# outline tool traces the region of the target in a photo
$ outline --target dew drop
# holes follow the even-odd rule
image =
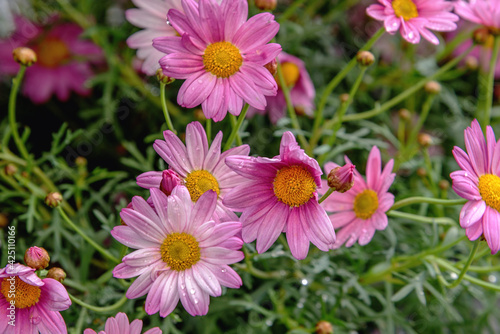
[[[265,321],[265,324],[269,327],[271,327],[273,325],[273,321],[269,319]]]
[[[196,290],[195,292],[195,289],[191,288],[193,289],[190,289],[190,293],[193,294],[195,294]]]
[[[456,280],[458,277],[459,276],[455,273],[451,273],[450,276],[452,279]]]
[[[40,323],[41,319],[39,316],[35,316],[31,318],[30,321],[32,324],[36,325]]]
[[[198,299],[194,299],[194,304],[198,304],[199,303]]]
[[[492,275],[489,275],[488,277],[488,281],[492,283],[496,283],[497,279],[496,276]]]
[[[309,284],[307,283],[309,283],[307,279],[302,279],[301,282],[301,284],[305,286]]]
[[[221,271],[222,273],[226,273],[227,270],[226,269],[222,269]]]

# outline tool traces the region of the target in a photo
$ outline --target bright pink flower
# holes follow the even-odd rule
[[[379,4],[370,5],[367,9],[367,14],[372,17],[378,20],[383,21],[386,31],[393,35],[398,29],[403,38],[409,42],[415,44],[420,43],[420,34],[430,42],[434,44],[439,44],[439,40],[429,29],[437,31],[451,31],[457,28],[455,22],[459,20],[458,16],[449,12],[453,9],[453,5],[450,1],[440,0],[431,1],[427,0],[378,0]]]
[[[317,199],[317,188],[321,186],[321,170],[316,160],[307,156],[297,143],[292,133],[287,131],[283,135],[280,148],[280,155],[273,158],[238,156],[226,157],[226,164],[233,170],[247,179],[245,183],[237,186],[224,198],[223,203],[237,211],[243,211],[240,219],[243,225],[242,232],[243,240],[247,243],[257,239],[256,248],[259,253],[265,252],[277,239],[282,232],[286,232],[287,239],[292,255],[298,259],[304,259],[308,253],[310,241],[322,251],[329,251],[335,241],[335,233],[326,213],[319,205]]]
[[[0,40],[0,73],[11,75],[16,74],[20,66],[13,60],[12,50],[20,46],[26,46],[32,48],[37,54],[38,61],[27,69],[23,84],[23,93],[35,103],[43,103],[48,101],[54,93],[60,101],[65,101],[69,98],[71,90],[82,96],[90,95],[90,88],[86,87],[85,83],[93,74],[90,61],[100,61],[102,54],[101,49],[91,42],[81,39],[82,29],[75,24],[71,23],[55,24],[49,31],[37,26],[23,18],[16,17],[16,31],[8,40]]]
[[[186,145],[172,132],[168,130],[164,132],[165,141],[156,139],[154,146],[156,151],[168,164],[170,169],[178,174],[190,192],[192,200],[196,202],[203,193],[209,190],[214,190],[218,194],[216,216],[223,220],[236,220],[235,214],[223,205],[222,201],[226,194],[236,185],[245,180],[226,166],[224,159],[229,156],[236,155],[248,155],[250,150],[248,145],[237,146],[221,154],[222,131],[218,133],[209,148],[205,130],[199,122],[193,122],[187,125],[186,134]],[[137,178],[137,184],[144,188],[159,188],[162,177],[162,172],[152,171],[141,174]]]
[[[267,44],[276,34],[279,29],[279,25],[270,13],[257,14],[247,21],[248,11],[248,4],[246,0],[223,0],[220,5],[214,0],[200,0],[199,4],[192,0],[183,0],[182,4],[185,14],[173,8],[168,12],[168,20],[173,27],[182,37],[168,36],[154,39],[153,44],[155,48],[167,54],[159,61],[164,74],[175,79],[186,79],[180,89],[177,100],[182,107],[191,108],[200,104],[206,117],[215,121],[221,121],[228,112],[238,116],[243,106],[243,101],[256,108],[265,109],[266,105],[265,96],[276,95],[277,87],[275,80],[264,66],[278,55],[281,50],[280,45],[273,43]]]
[[[492,254],[497,253],[500,248],[500,142],[496,142],[495,135],[491,127],[487,126],[486,139],[477,120],[473,120],[471,126],[464,130],[466,153],[456,145],[453,150],[453,154],[461,170],[450,173],[453,182],[451,187],[458,195],[468,200],[461,210],[460,217],[460,225],[465,228],[467,237],[471,240],[475,240],[483,235],[487,242]]]
[[[469,2],[463,1],[459,1],[455,2],[455,12],[463,18],[469,21],[491,28],[496,29],[500,29],[500,0],[470,0]]]
[[[292,103],[298,114],[304,114],[312,116],[314,107],[315,89],[311,79],[306,69],[303,61],[296,57],[281,51],[278,58],[281,64],[284,77],[288,87],[291,87],[290,92]],[[267,96],[267,105],[264,111],[250,107],[247,114],[250,117],[257,113],[262,114],[268,113],[270,120],[274,124],[280,119],[285,116],[287,105],[282,89],[278,85],[278,92],[276,96]],[[277,76],[274,77],[278,80]]]
[[[115,278],[128,278],[139,276],[129,288],[126,294],[128,298],[133,299],[147,294],[145,308],[148,314],[159,312],[161,317],[165,317],[173,311],[179,300],[190,315],[204,315],[208,312],[209,296],[221,296],[221,285],[232,288],[239,288],[242,283],[240,276],[227,265],[241,261],[245,256],[240,250],[243,242],[237,235],[241,230],[241,223],[234,221],[216,223],[211,219],[217,204],[217,194],[213,191],[206,192],[194,204],[186,187],[178,185],[168,197],[158,189],[150,188],[151,198],[155,207],[154,211],[144,199],[137,196],[132,199],[133,209],[122,209],[121,217],[127,226],[115,226],[111,233],[116,240],[129,247],[137,250],[125,256],[113,272]]]
[[[109,317],[106,322],[104,331],[101,331],[98,333],[91,329],[86,329],[83,334],[141,334],[143,324],[141,320],[137,319],[130,323],[128,318],[125,313],[120,312],[114,317]],[[162,330],[157,327],[154,327],[142,334],[162,334]]]
[[[55,333],[63,334],[67,333],[66,325],[60,312],[68,309],[71,304],[68,294],[64,286],[59,282],[51,278],[40,279],[35,273],[35,269],[17,263],[13,265],[8,265],[4,268],[0,270],[0,281],[1,285],[0,302],[0,333],[24,334],[29,333],[40,333],[44,334]],[[15,293],[15,298],[12,294],[13,290]]]
[[[366,182],[356,169],[354,170],[355,176],[355,181],[353,187],[345,193],[334,193],[321,203],[322,207],[327,211],[334,212],[329,217],[335,229],[340,229],[337,233],[337,240],[334,245],[334,248],[339,248],[345,243],[346,247],[351,247],[357,240],[360,245],[366,245],[371,241],[376,230],[384,230],[388,223],[386,213],[394,203],[394,195],[387,191],[395,179],[395,174],[391,173],[394,163],[392,159],[387,163],[383,170],[381,170],[381,157],[379,149],[374,145],[369,155],[366,167]],[[330,162],[325,165],[325,172],[327,173],[338,165]],[[350,163],[349,158],[345,157],[346,163]],[[323,192],[328,188],[323,187]]]

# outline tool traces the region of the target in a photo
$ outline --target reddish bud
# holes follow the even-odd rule
[[[327,178],[329,187],[333,188],[338,192],[343,193],[349,190],[353,186],[354,182],[354,172],[355,166],[349,163],[348,163],[341,167],[337,167],[331,170]]]
[[[46,277],[54,279],[60,282],[61,282],[66,278],[66,274],[64,270],[60,268],[56,267],[54,267],[50,269],[49,270]]]
[[[47,267],[50,261],[50,257],[48,253],[45,249],[41,247],[34,246],[26,250],[24,258],[26,265],[37,270],[39,269],[43,269]]]
[[[171,193],[174,188],[179,185],[183,185],[183,182],[179,175],[174,171],[172,170],[164,170],[162,174],[162,179],[159,186],[160,190],[168,196],[170,196]]]
[[[46,205],[47,205],[52,208],[58,207],[61,202],[62,202],[63,198],[61,194],[57,192],[51,192],[46,196],[45,201]]]
[[[34,64],[37,60],[37,56],[35,52],[31,49],[26,47],[18,47],[13,50],[12,54],[15,61],[24,66],[28,66],[28,67]]]
[[[331,323],[323,320],[322,320],[318,322],[315,327],[315,332],[318,334],[333,334],[334,332],[333,327]]]
[[[278,60],[274,59],[272,61],[264,65],[265,68],[270,72],[272,76],[275,76],[277,73],[277,61]]]

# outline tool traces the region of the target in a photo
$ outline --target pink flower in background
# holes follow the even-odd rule
[[[276,57],[281,50],[280,44],[268,43],[279,31],[279,25],[270,13],[257,14],[247,21],[248,11],[248,4],[246,0],[223,0],[220,5],[214,0],[200,0],[199,4],[192,0],[183,0],[182,5],[185,13],[172,8],[167,15],[171,25],[182,37],[168,36],[154,39],[153,44],[155,48],[167,54],[159,61],[164,74],[175,79],[186,79],[179,91],[177,101],[182,107],[191,108],[201,104],[205,117],[217,122],[223,120],[228,111],[234,115],[239,115],[245,102],[258,109],[266,109],[266,96],[276,95],[277,86],[273,77],[264,66]]]
[[[453,8],[453,4],[449,1],[441,0],[430,1],[426,0],[378,0],[379,4],[370,5],[367,9],[367,14],[377,20],[384,21],[385,30],[393,35],[398,29],[403,38],[409,42],[415,44],[420,43],[420,35],[433,44],[439,44],[439,39],[429,30],[440,31],[451,31],[457,28],[455,23],[459,20],[458,16],[450,12]]]
[[[461,210],[460,217],[460,225],[465,228],[467,237],[471,240],[475,240],[483,235],[487,242],[492,254],[498,253],[500,246],[500,143],[496,141],[494,133],[491,126],[487,126],[486,141],[478,121],[474,120],[469,128],[464,130],[466,153],[456,145],[453,150],[453,154],[461,170],[450,173],[452,180],[452,188],[458,195],[468,200]]]
[[[500,0],[470,0],[469,2],[463,1],[459,1],[455,2],[455,12],[463,18],[467,20],[496,30],[500,29]]]
[[[64,286],[59,282],[51,278],[40,279],[35,273],[35,269],[17,263],[13,265],[8,265],[4,268],[0,270],[0,282],[1,286],[0,301],[0,333],[11,333],[15,334],[36,333],[58,333],[63,334],[67,333],[66,325],[63,318],[59,312],[68,309],[71,304],[68,294]],[[9,324],[12,306],[11,301],[14,301],[15,327]],[[15,289],[15,298],[8,292]]]
[[[280,155],[273,158],[238,156],[226,157],[226,164],[234,171],[247,179],[245,183],[237,186],[224,198],[223,203],[237,211],[241,211],[242,233],[243,240],[247,243],[257,239],[256,248],[259,253],[265,252],[277,239],[281,232],[285,232],[292,255],[298,259],[303,259],[308,255],[310,241],[322,251],[329,251],[335,241],[335,233],[326,213],[319,205],[317,199],[317,188],[321,186],[321,170],[316,160],[307,156],[297,143],[292,133],[287,131],[283,135],[280,147]]]
[[[141,320],[137,319],[130,323],[128,318],[125,313],[120,312],[114,317],[109,317],[106,322],[104,331],[100,331],[99,333],[91,329],[86,329],[83,334],[141,334],[143,324]],[[157,327],[155,327],[143,333],[144,334],[162,334],[162,330]]]
[[[35,25],[22,17],[16,17],[16,32],[8,39],[0,40],[0,73],[11,75],[15,75],[19,69],[19,65],[12,59],[12,50],[20,46],[26,46],[32,48],[37,54],[37,63],[27,68],[23,84],[23,93],[35,103],[45,103],[55,94],[59,100],[64,101],[68,100],[71,90],[82,96],[90,95],[90,88],[86,87],[85,82],[94,75],[90,62],[101,60],[102,52],[100,48],[91,42],[81,39],[82,29],[74,23],[65,23],[52,25],[46,29]]]
[[[311,79],[306,69],[303,61],[296,57],[281,51],[278,57],[281,65],[285,81],[290,89],[290,94],[293,106],[298,114],[305,114],[311,116],[314,108],[314,104],[315,90]],[[285,116],[287,105],[276,74],[275,78],[278,83],[278,91],[276,96],[267,96],[267,108],[261,110],[250,106],[247,115],[250,117],[257,113],[262,114],[268,113],[270,120],[274,124],[281,118]]]
[[[387,191],[395,179],[395,173],[391,173],[394,163],[392,159],[387,163],[383,170],[381,170],[381,156],[379,150],[375,145],[370,152],[366,167],[366,181],[355,169],[355,182],[351,189],[344,193],[334,192],[320,204],[325,210],[334,213],[329,216],[334,228],[341,230],[337,232],[337,240],[334,245],[334,248],[339,248],[345,243],[346,247],[351,247],[357,240],[360,245],[366,245],[371,241],[376,230],[384,230],[388,223],[386,213],[394,203],[394,195]],[[325,165],[325,172],[328,173],[334,168],[339,166],[334,163],[330,162]],[[345,157],[346,163],[350,163],[349,158]],[[321,188],[325,193],[327,187]],[[323,181],[325,185],[327,181]]]
[[[164,132],[165,141],[156,139],[154,146],[156,151],[168,164],[170,169],[178,174],[189,191],[192,201],[196,202],[202,194],[209,190],[215,191],[218,196],[216,212],[216,219],[228,220],[237,220],[236,214],[222,204],[223,197],[235,186],[245,180],[226,166],[224,159],[229,156],[236,155],[248,155],[250,150],[248,145],[238,146],[221,153],[222,132],[218,133],[209,148],[205,130],[199,122],[191,122],[186,129],[186,145],[172,132],[168,130]],[[150,171],[137,176],[137,184],[144,188],[159,188],[162,180],[162,171]]]
[[[180,300],[186,311],[192,315],[204,315],[208,312],[209,296],[220,296],[222,292],[221,285],[231,288],[239,288],[242,284],[241,277],[227,265],[241,261],[245,255],[240,251],[243,241],[237,236],[241,230],[241,222],[233,221],[216,223],[211,218],[217,206],[217,194],[213,191],[205,192],[194,204],[185,186],[177,186],[168,198],[161,190],[154,188],[150,189],[151,195],[155,210],[143,199],[137,196],[132,199],[133,209],[122,209],[121,217],[127,226],[115,226],[111,233],[116,240],[129,247],[137,250],[125,256],[122,261],[113,271],[114,277],[121,278],[129,278],[139,276],[129,288],[126,294],[128,298],[134,299],[147,294],[145,308],[148,314],[160,313],[160,317],[165,317],[172,312]]]

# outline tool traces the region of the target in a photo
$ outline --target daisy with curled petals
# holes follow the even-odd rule
[[[182,107],[191,108],[201,104],[205,117],[220,122],[228,112],[234,115],[239,115],[243,106],[243,101],[258,109],[266,109],[266,96],[274,96],[277,92],[277,85],[272,75],[264,66],[276,57],[281,51],[280,45],[268,42],[275,36],[279,29],[279,25],[270,13],[260,13],[247,20],[248,12],[248,4],[246,0],[223,0],[220,5],[214,0],[200,0],[198,4],[193,0],[182,0],[183,13],[172,8],[168,13],[168,20],[181,37],[169,36],[154,39],[153,47],[167,54],[159,61],[164,74],[175,79],[186,79],[180,89],[177,100]]]
[[[392,159],[386,164],[383,170],[381,170],[381,156],[379,150],[375,145],[370,152],[366,167],[366,181],[355,168],[355,182],[351,189],[344,193],[335,192],[325,199],[321,204],[326,211],[333,212],[329,217],[335,229],[340,229],[337,233],[337,239],[333,247],[338,248],[345,244],[346,247],[351,247],[356,241],[362,246],[367,244],[371,241],[376,230],[383,230],[387,227],[388,221],[386,213],[394,203],[394,195],[387,191],[395,179],[395,173],[391,173],[394,163]],[[325,165],[325,172],[328,173],[334,168],[339,167],[334,163],[330,162]],[[346,156],[346,163],[351,163]]]
[[[321,186],[321,170],[316,160],[307,156],[297,143],[292,133],[287,131],[283,135],[280,147],[280,155],[273,158],[238,156],[233,156],[226,158],[226,164],[237,173],[245,177],[248,181],[236,187],[224,198],[223,203],[237,211],[241,211],[242,233],[243,240],[247,243],[257,239],[256,246],[258,253],[266,252],[277,239],[282,232],[286,232],[287,239],[292,255],[299,260],[307,257],[310,241],[322,251],[328,251],[335,241],[335,233],[326,213],[318,204],[317,188]]]
[[[491,127],[487,126],[486,141],[478,121],[474,120],[471,125],[464,131],[466,154],[461,148],[454,146],[453,154],[461,170],[450,173],[452,180],[452,188],[458,195],[468,200],[461,210],[460,217],[460,226],[465,228],[467,237],[472,241],[484,236],[493,255],[500,250],[500,142],[496,142],[495,135]]]
[[[125,256],[122,261],[113,271],[114,278],[128,278],[139,276],[132,284],[125,295],[131,300],[147,294],[145,308],[148,314],[160,313],[160,317],[165,317],[172,312],[180,300],[187,312],[194,316],[207,314],[209,305],[209,296],[221,296],[221,285],[231,288],[239,288],[242,284],[241,277],[227,265],[241,261],[245,255],[240,251],[243,241],[237,236],[241,230],[241,223],[234,221],[215,223],[211,218],[216,208],[217,194],[213,191],[209,191],[202,195],[196,203],[192,202],[190,194],[185,186],[176,186],[168,198],[161,190],[154,188],[150,189],[154,209],[143,199],[137,196],[132,199],[133,209],[122,209],[121,216],[126,225],[114,227],[111,233],[116,240],[129,247],[137,250]]]
[[[106,322],[104,331],[101,331],[98,333],[91,329],[86,329],[83,334],[141,334],[143,324],[141,320],[137,319],[130,323],[128,318],[125,313],[120,312],[114,317],[109,317]],[[155,327],[143,333],[144,334],[162,334],[162,330],[157,327]]]
[[[463,18],[467,20],[487,27],[500,34],[500,0],[470,0],[468,1],[457,1],[454,6],[455,12]]]
[[[393,35],[398,29],[403,38],[414,45],[420,42],[420,35],[435,45],[439,44],[439,39],[429,30],[440,31],[454,31],[457,27],[456,23],[459,19],[458,16],[450,12],[453,8],[453,2],[442,0],[431,1],[427,0],[378,0],[379,4],[370,5],[367,9],[367,14],[377,20],[384,21],[384,26],[386,31]]]
[[[178,174],[189,191],[192,201],[196,203],[202,194],[209,190],[214,190],[218,194],[217,207],[215,213],[218,218],[227,219],[236,219],[236,215],[222,204],[222,198],[235,186],[245,180],[226,166],[224,159],[229,156],[236,155],[248,155],[250,150],[248,145],[238,146],[221,153],[222,132],[218,133],[209,148],[205,130],[199,122],[191,122],[186,129],[186,145],[172,132],[168,130],[164,132],[165,141],[157,139],[154,144],[155,151],[168,163],[170,169]],[[144,188],[159,188],[162,181],[162,172],[152,171],[141,174],[137,178],[137,184]]]
[[[5,268],[0,269],[0,281],[1,285],[0,302],[0,333],[24,334],[29,333],[40,333],[45,334],[58,333],[63,334],[67,333],[66,325],[60,312],[69,308],[71,304],[68,294],[64,286],[59,282],[51,278],[40,279],[35,273],[35,269],[16,263],[12,265],[8,264]]]

